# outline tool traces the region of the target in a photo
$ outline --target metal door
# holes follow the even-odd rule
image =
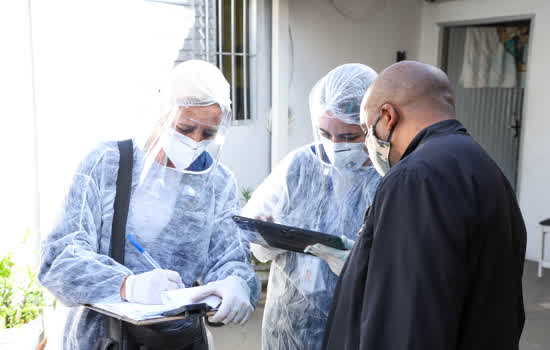
[[[520,132],[522,116],[524,93],[524,87],[510,88],[464,88],[460,82],[464,55],[464,48],[466,36],[466,26],[447,28],[446,44],[443,53],[446,60],[444,67],[451,81],[454,90],[457,118],[467,129],[472,136],[488,153],[499,166],[513,187],[516,188]]]

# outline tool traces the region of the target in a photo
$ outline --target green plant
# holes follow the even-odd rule
[[[45,296],[43,288],[39,285],[36,272],[33,272],[28,266],[25,271],[21,271],[13,261],[11,253],[0,260],[0,328],[12,328],[29,322],[35,319],[39,316],[42,309],[49,306],[55,305],[56,302]]]
[[[245,187],[241,189],[241,191],[242,199],[245,205],[248,201],[249,201],[252,195],[253,191],[254,190],[248,187]]]

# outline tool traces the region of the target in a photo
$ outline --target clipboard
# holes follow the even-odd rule
[[[211,309],[205,304],[200,304],[186,305],[176,309],[165,312],[163,317],[159,317],[143,320],[137,320],[117,314],[111,312],[88,304],[84,305],[84,307],[97,312],[138,326],[144,326],[164,323],[179,320],[201,317],[206,317],[214,315],[217,310]]]
[[[346,250],[344,243],[339,237],[324,233],[274,223],[240,216],[232,216],[233,220],[241,229],[258,233],[264,241],[258,240],[252,241],[263,246],[273,247],[305,254],[304,250],[308,245],[312,245],[318,243],[341,250]]]

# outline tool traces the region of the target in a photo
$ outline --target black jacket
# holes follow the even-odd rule
[[[433,350],[500,350],[517,349],[524,322],[522,278],[526,244],[526,230],[513,190],[496,164],[456,120],[446,120],[430,126],[419,133],[411,143],[402,158],[382,180],[373,203],[365,216],[365,222],[341,275],[336,289],[324,339],[323,349],[399,350],[404,349]]]

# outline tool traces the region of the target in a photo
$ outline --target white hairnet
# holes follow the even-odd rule
[[[225,113],[229,112],[231,103],[230,94],[230,86],[220,70],[214,65],[205,61],[197,60],[190,60],[179,64],[174,67],[168,84],[166,93],[171,106],[205,106],[214,104],[218,104]]]
[[[173,68],[161,93],[162,103],[160,116],[153,130],[147,135],[142,147],[144,154],[144,165],[140,177],[140,185],[147,177],[156,176],[157,180],[151,190],[162,194],[161,187],[167,186],[168,173],[175,171],[189,173],[208,175],[217,165],[230,124],[231,118],[231,110],[230,87],[222,72],[214,65],[205,61],[197,60],[188,60],[177,65]],[[199,195],[210,180],[209,176],[203,176],[202,180],[187,183],[184,187],[185,193],[193,196]],[[154,172],[157,163],[163,165],[163,171]],[[220,106],[221,114],[216,111],[208,106]]]
[[[331,110],[330,116],[338,118],[349,124],[360,124],[360,107],[362,99],[368,88],[374,81],[377,77],[377,73],[371,68],[362,64],[345,64],[335,68],[315,84],[311,92],[309,98],[309,103],[312,121],[316,126],[319,117]]]

